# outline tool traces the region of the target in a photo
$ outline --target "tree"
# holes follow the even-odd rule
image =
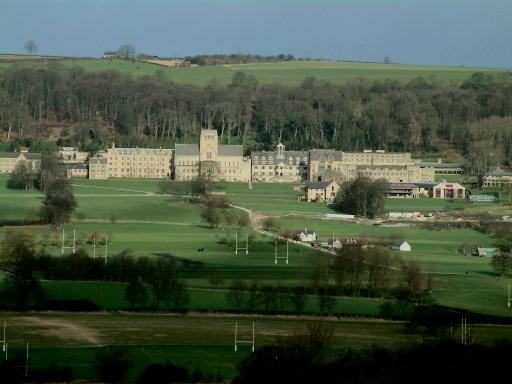
[[[391,256],[389,250],[378,248],[371,249],[368,249],[365,253],[365,258],[368,274],[368,279],[367,284],[369,293],[375,293],[387,288],[389,281],[389,275],[391,263]]]
[[[132,310],[138,307],[141,310],[146,306],[148,298],[148,294],[147,290],[140,280],[141,279],[134,279],[129,282],[125,289],[124,295],[126,300],[129,302],[130,308]]]
[[[323,287],[318,290],[318,294],[317,299],[318,299],[319,311],[322,313],[329,313],[335,308],[336,302],[335,298],[329,295],[329,291],[327,287]]]
[[[292,291],[291,295],[289,297],[290,302],[295,309],[297,315],[300,315],[303,311],[308,299],[305,288],[303,287],[295,287]]]
[[[268,218],[263,219],[261,223],[261,225],[262,229],[268,232],[275,231],[279,230],[278,229],[278,224],[275,218],[271,217],[266,217]]]
[[[125,59],[133,59],[135,56],[136,52],[135,47],[131,44],[123,44],[118,48],[117,53],[119,56]]]
[[[124,382],[128,374],[134,365],[132,360],[129,355],[128,350],[125,346],[114,345],[99,349],[94,358],[94,367],[98,380],[102,382],[116,384]]]
[[[384,180],[372,180],[365,176],[359,175],[357,178],[344,184],[340,192],[336,197],[334,204],[334,208],[338,211],[352,214],[363,217],[374,218],[384,213],[384,204],[388,183]]]
[[[185,312],[187,306],[190,302],[190,296],[186,289],[185,285],[177,279],[173,279],[171,282],[169,300],[171,307],[174,311]]]
[[[383,63],[386,64],[390,64],[391,62],[391,58],[387,56],[386,55],[383,59]]]
[[[201,210],[200,215],[202,220],[207,224],[210,229],[216,228],[219,224],[221,220],[221,217],[218,211],[215,207],[207,205],[205,205]]]
[[[21,189],[30,190],[34,188],[35,174],[32,168],[32,164],[23,160],[17,163],[14,169],[11,173],[9,180],[7,182],[7,187],[14,189]]]
[[[498,275],[502,277],[508,274],[512,268],[512,253],[499,251],[494,254],[492,258],[491,263],[494,269]]]
[[[403,264],[401,268],[402,278],[402,284],[403,290],[407,297],[411,298],[418,293],[422,289],[423,283],[423,278],[420,265],[414,261],[410,261]]]
[[[248,286],[245,281],[241,280],[234,280],[230,285],[229,290],[226,295],[228,301],[236,310],[240,310],[244,306],[247,299]]]
[[[59,225],[69,221],[73,212],[77,205],[71,185],[67,179],[56,179],[46,186],[45,195],[39,214],[43,222],[55,225]]]
[[[37,52],[38,48],[35,41],[33,40],[29,40],[25,43],[24,48],[25,52],[29,55],[31,55],[36,52]]]
[[[46,191],[47,186],[57,179],[65,179],[66,177],[65,169],[63,165],[54,153],[44,153],[41,157],[41,163],[40,167],[39,174],[38,188],[44,192]]]

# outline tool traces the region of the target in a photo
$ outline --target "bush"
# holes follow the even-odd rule
[[[188,381],[188,371],[186,368],[175,365],[171,363],[166,363],[164,364],[154,364],[149,366],[145,368],[138,380],[138,383],[145,384],[166,384],[179,382],[182,383]]]

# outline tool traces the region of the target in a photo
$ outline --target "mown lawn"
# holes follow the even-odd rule
[[[440,81],[460,83],[468,78],[475,72],[503,72],[507,69],[491,68],[479,68],[447,66],[429,66],[401,64],[392,64],[333,61],[302,61],[271,63],[238,64],[207,66],[191,68],[167,68],[143,62],[129,62],[121,60],[81,59],[77,60],[64,60],[60,62],[69,67],[80,66],[89,71],[98,71],[113,70],[137,76],[154,75],[157,71],[165,76],[169,80],[176,82],[204,86],[214,81],[222,85],[230,84],[234,73],[241,71],[256,77],[260,83],[280,83],[285,85],[296,86],[302,83],[306,77],[313,76],[319,80],[332,82],[337,84],[362,77],[372,80],[383,80],[387,79],[407,82],[417,77],[433,78]],[[26,62],[15,64],[19,67],[37,67],[46,66],[46,62]],[[14,64],[6,63],[0,63],[0,67],[10,67]]]

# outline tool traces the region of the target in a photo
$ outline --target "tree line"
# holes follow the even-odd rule
[[[458,155],[466,156],[470,172],[481,172],[499,164],[511,164],[512,134],[509,128],[512,122],[512,82],[508,73],[500,74],[476,73],[461,84],[450,83],[419,77],[405,83],[391,80],[375,81],[357,79],[334,85],[308,76],[298,87],[279,84],[260,84],[254,76],[237,71],[229,85],[223,86],[214,81],[204,87],[173,83],[158,74],[136,77],[115,71],[89,72],[80,67],[67,68],[58,63],[50,63],[47,68],[23,68],[15,66],[0,73],[0,126],[9,140],[2,148],[17,145],[11,140],[36,139],[48,133],[49,125],[62,122],[79,126],[59,142],[94,149],[108,146],[114,139],[118,145],[143,146],[172,145],[176,142],[191,142],[197,140],[200,129],[217,129],[223,143],[243,143],[247,151],[273,148],[280,140],[290,149],[306,149],[318,147],[335,147],[348,151],[368,148],[419,153],[442,153],[447,160],[459,160]]]

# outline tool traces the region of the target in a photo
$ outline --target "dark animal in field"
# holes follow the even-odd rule
[[[199,252],[204,252],[205,248],[200,248],[196,250]]]

